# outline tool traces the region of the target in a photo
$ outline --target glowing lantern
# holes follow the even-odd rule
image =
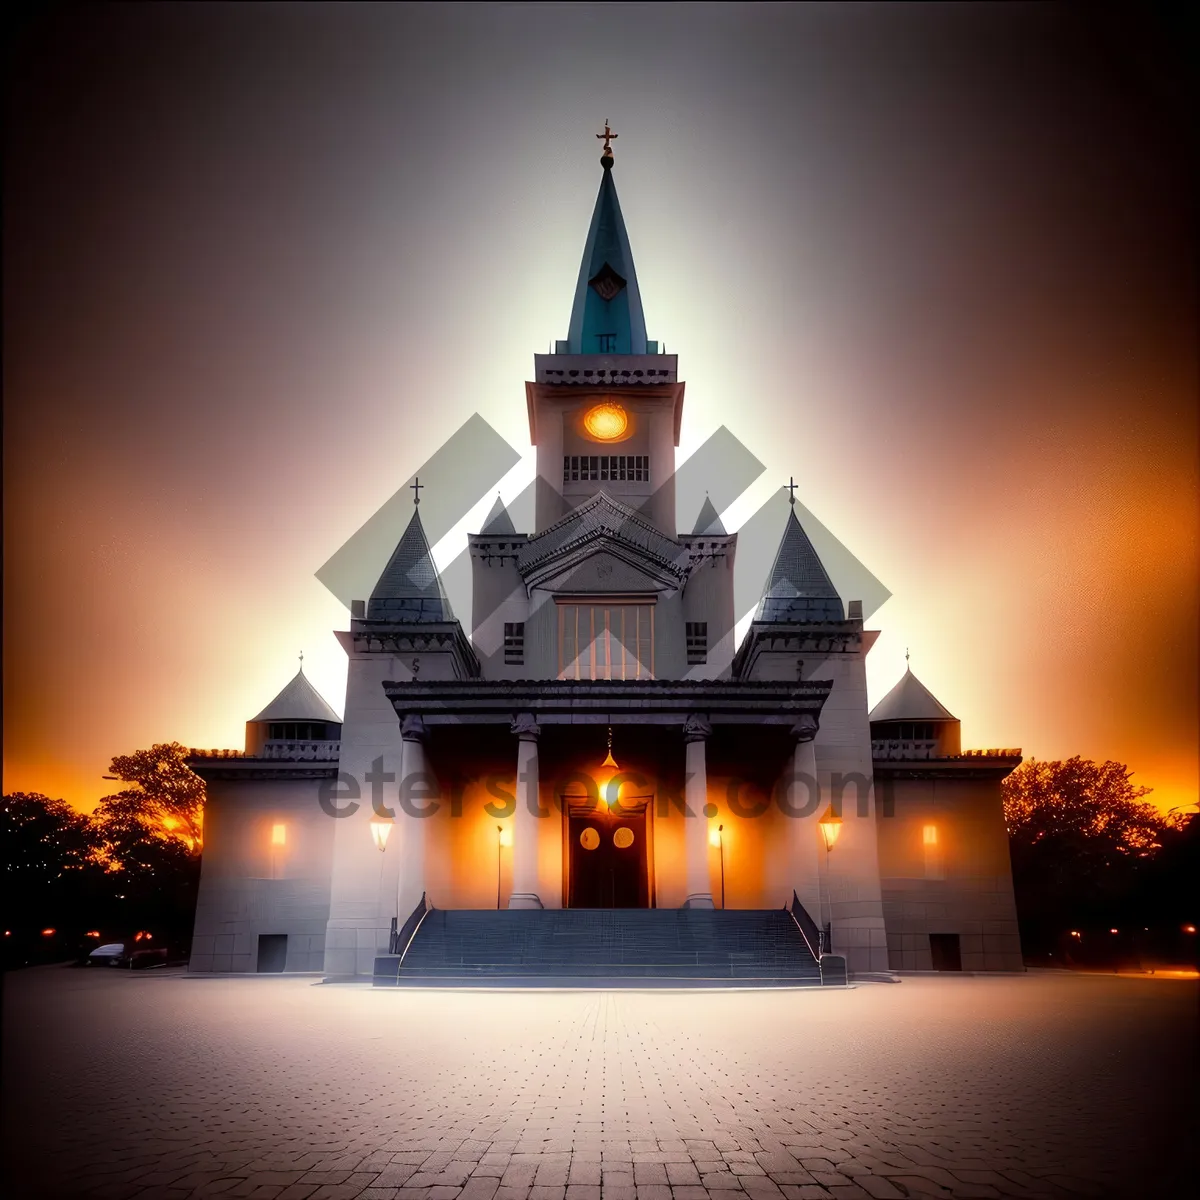
[[[381,819],[372,819],[369,823],[373,841],[376,847],[381,853],[385,851],[388,838],[392,825],[392,821]]]
[[[41,931],[43,936],[52,936],[56,933],[56,929],[52,928],[46,928]]]
[[[819,824],[827,852],[831,851],[839,836],[842,823],[841,818],[835,815],[831,806],[821,820]]]
[[[511,847],[513,841],[511,829],[499,828],[499,845],[502,847]]]
[[[273,824],[271,839],[272,846],[282,846],[286,844],[286,825],[281,823]]]
[[[93,938],[98,938],[101,936],[99,931],[92,930],[86,932],[85,936]]]
[[[923,841],[926,846],[935,846],[938,842],[938,830],[936,825],[925,825],[923,828]]]

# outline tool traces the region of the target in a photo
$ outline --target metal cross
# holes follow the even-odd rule
[[[798,485],[796,485],[793,478],[789,476],[789,483],[787,487],[789,491],[789,503],[794,507],[795,502],[795,497],[794,493]]]
[[[597,139],[603,139],[604,143],[603,150],[606,153],[611,153],[610,140],[615,139],[620,135],[612,132],[606,118],[604,132],[596,135]]]
[[[302,671],[304,655],[302,650],[299,655],[299,660],[300,668]]]
[[[414,492],[414,506],[419,505],[420,501],[419,496],[419,491],[427,485],[420,485],[418,476],[414,476],[414,483],[410,486]]]
[[[908,668],[910,660],[910,655],[909,650],[906,646],[906,653],[905,657],[906,661],[906,669]]]

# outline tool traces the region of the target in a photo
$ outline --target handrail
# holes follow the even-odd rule
[[[784,905],[796,923],[814,959],[819,963],[824,944],[820,931],[810,915],[799,900],[798,896],[794,889],[791,905]]]
[[[394,933],[390,940],[389,952],[394,955],[399,955],[400,962],[396,964],[398,970],[421,924],[433,906],[428,903],[426,894],[424,891],[418,903],[408,917],[398,933]]]

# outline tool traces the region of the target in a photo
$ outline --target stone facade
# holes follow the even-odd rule
[[[691,533],[676,528],[675,473],[685,389],[676,360],[649,341],[609,160],[585,250],[569,337],[554,355],[537,355],[525,397],[537,465],[533,529],[518,530],[499,500],[481,531],[468,537],[474,588],[469,633],[449,606],[417,508],[370,595],[352,603],[349,629],[336,634],[348,656],[346,712],[341,722],[299,675],[248,729],[245,757],[194,762],[209,783],[208,829],[193,968],[208,970],[319,969],[334,978],[364,976],[423,897],[438,908],[559,908],[607,896],[613,905],[779,909],[796,896],[852,970],[1021,968],[998,783],[1020,758],[961,756],[957,721],[909,675],[869,713],[864,660],[877,634],[864,628],[861,603],[841,598],[792,508],[747,636],[736,646],[733,571],[738,545],[709,501]],[[297,736],[320,720],[337,752],[327,755]],[[937,855],[914,851],[935,828]]]

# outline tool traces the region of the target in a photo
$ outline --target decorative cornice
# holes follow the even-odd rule
[[[384,691],[399,717],[418,712],[428,724],[511,724],[519,713],[530,713],[538,724],[683,724],[693,712],[703,715],[713,724],[761,724],[793,726],[805,712],[816,718],[833,686],[832,681],[643,680],[639,681],[511,680],[427,681],[384,682]]]

